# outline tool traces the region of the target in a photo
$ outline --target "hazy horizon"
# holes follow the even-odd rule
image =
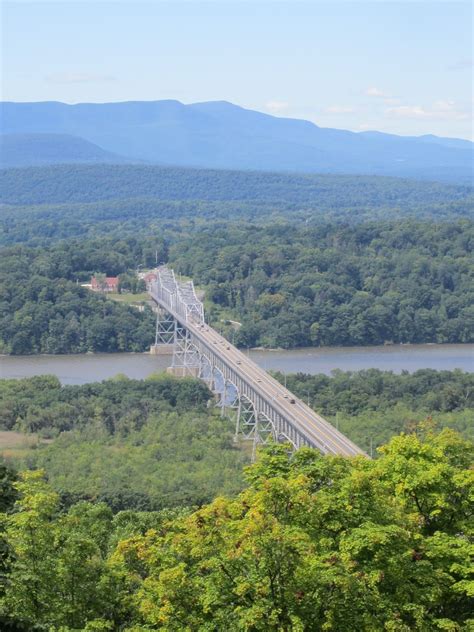
[[[472,7],[468,2],[253,2],[129,2],[25,2],[10,0],[2,4],[3,58],[2,100],[20,102],[56,101],[74,103],[177,100],[185,104],[225,100],[245,108],[284,117],[308,120],[319,126],[356,131],[374,130],[405,136],[433,135],[472,140]]]

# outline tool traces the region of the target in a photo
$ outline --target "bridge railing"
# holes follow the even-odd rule
[[[196,296],[194,285],[192,281],[182,282],[177,281],[173,271],[164,267],[157,270],[157,280],[151,284],[151,289],[155,296],[159,299],[169,308],[186,322],[191,321],[197,323],[204,323],[204,310],[202,302]]]

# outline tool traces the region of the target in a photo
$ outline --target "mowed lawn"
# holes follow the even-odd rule
[[[146,292],[136,294],[130,293],[121,293],[123,294],[115,293],[107,293],[106,296],[110,299],[119,302],[129,304],[136,304],[145,303],[149,301],[151,296]]]

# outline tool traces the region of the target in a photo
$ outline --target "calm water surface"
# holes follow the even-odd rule
[[[428,368],[450,370],[458,368],[468,372],[474,372],[474,343],[463,345],[415,345],[399,346],[328,348],[313,348],[285,351],[250,351],[249,356],[263,368],[277,370],[288,373],[302,372],[307,373],[329,373],[333,370],[338,369],[349,371],[372,368],[394,371],[399,374],[403,369],[412,372],[422,368]],[[0,378],[18,378],[44,374],[54,374],[65,384],[79,384],[107,379],[121,373],[131,378],[142,379],[153,373],[165,370],[171,360],[171,356],[153,356],[146,354],[111,354],[38,356],[0,356]]]

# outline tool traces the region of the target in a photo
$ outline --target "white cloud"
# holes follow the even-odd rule
[[[380,90],[376,87],[369,87],[366,91],[366,95],[368,96],[382,98],[392,98],[387,94]]]
[[[45,80],[49,83],[69,84],[80,83],[98,83],[116,81],[116,77],[108,75],[99,75],[83,73],[57,73],[45,77]]]
[[[330,114],[343,114],[354,113],[355,111],[354,107],[337,105],[333,105],[324,109],[324,112]]]
[[[265,107],[266,109],[273,114],[279,114],[287,111],[289,107],[289,103],[284,101],[273,100],[266,102]]]
[[[451,100],[442,100],[436,102],[429,108],[419,105],[403,105],[386,109],[386,115],[393,118],[417,119],[459,120],[464,120],[469,119],[469,113],[458,109],[455,102]]]

